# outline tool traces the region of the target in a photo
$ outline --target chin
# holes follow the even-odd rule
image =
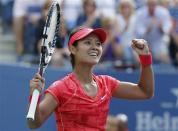
[[[98,64],[98,60],[97,62],[93,62],[92,64],[94,65]]]
[[[99,63],[100,58],[98,57],[96,58],[87,58],[83,59],[83,62],[88,64],[91,65],[95,65]]]
[[[96,64],[98,64],[100,59],[93,59],[90,61]]]
[[[85,62],[89,64],[91,65],[95,65],[99,63],[99,60],[92,60]]]

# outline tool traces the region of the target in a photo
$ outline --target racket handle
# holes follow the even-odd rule
[[[26,120],[34,121],[35,117],[35,113],[38,101],[38,100],[40,93],[36,88],[33,92],[31,102],[30,104],[28,113],[26,118],[28,119]]]

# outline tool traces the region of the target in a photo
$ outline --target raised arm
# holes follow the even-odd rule
[[[151,53],[150,52],[146,41],[142,39],[134,39],[132,42],[132,47],[136,52],[139,56],[141,65],[141,72],[139,80],[137,84],[128,82],[123,82],[121,81],[118,88],[117,88],[113,94],[113,97],[124,99],[148,99],[153,97],[154,93],[154,76],[152,67],[151,63],[152,61],[151,57]]]
[[[41,103],[39,99],[39,103],[36,110],[35,116],[35,120],[33,121],[27,120],[27,125],[28,123],[29,128],[34,129],[40,127],[48,117],[52,114],[56,107],[57,107],[58,103],[55,99],[51,94],[47,93],[42,101],[41,100]],[[44,81],[39,74],[36,74],[32,80],[30,82],[30,93],[31,95],[34,89],[38,89],[41,93],[42,90],[41,87],[43,87]]]

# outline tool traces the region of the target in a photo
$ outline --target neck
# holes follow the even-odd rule
[[[85,65],[81,65],[83,64],[79,65],[75,65],[77,66],[73,69],[75,70],[73,71],[77,78],[81,83],[91,83],[93,81],[92,74],[93,67]]]

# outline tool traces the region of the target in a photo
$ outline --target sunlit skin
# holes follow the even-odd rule
[[[72,47],[70,48],[71,52],[72,53],[76,56],[74,57],[77,58],[75,62],[76,62],[76,66],[77,64],[81,64],[87,66],[92,66],[98,63],[101,57],[103,49],[102,44],[99,39],[95,34],[92,34],[83,39],[78,41],[78,46],[76,47]]]
[[[75,63],[74,67],[73,72],[78,80],[80,81],[81,87],[84,91],[84,85],[92,82],[93,80],[93,68],[99,61],[101,57],[103,50],[102,44],[99,39],[95,34],[91,34],[76,42],[78,42],[77,46],[70,45],[69,49],[72,54],[74,55],[75,59]],[[132,100],[137,99],[141,99],[142,100],[151,98],[154,94],[154,78],[151,64],[146,67],[141,66],[141,72],[140,77],[137,83],[138,84],[128,82],[120,81],[116,90],[113,92],[112,96],[117,98],[124,99],[130,99]],[[28,123],[29,128],[33,129],[38,128],[42,125],[45,121],[54,111],[60,105],[54,97],[49,93],[47,93],[44,98],[37,107],[34,121],[27,121]],[[148,55],[150,54],[147,43],[145,40],[141,39],[135,39],[133,40],[132,41],[132,45],[133,50],[135,50],[138,55]],[[37,89],[41,92],[42,92],[41,88],[41,84],[45,83],[43,78],[37,73],[32,79],[30,82],[30,95],[34,91],[32,90]],[[87,94],[91,95],[91,97],[96,96],[98,92],[98,86],[96,86],[97,90],[90,90]]]
[[[75,66],[73,70],[74,73],[79,80],[80,80],[81,84],[88,83],[90,83],[91,82],[93,78],[92,76],[93,68],[99,61],[101,57],[103,50],[102,44],[99,39],[95,34],[91,34],[86,37],[78,41],[78,45],[76,47],[72,46],[69,47],[70,52],[75,56]]]

